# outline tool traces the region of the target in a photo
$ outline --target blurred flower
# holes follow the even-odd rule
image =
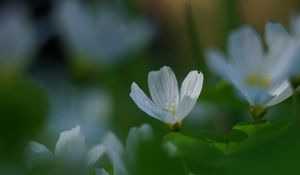
[[[230,34],[228,44],[228,49],[230,61],[227,63],[222,53],[215,49],[211,49],[207,51],[207,60],[212,69],[221,76],[225,76],[226,79],[230,79],[233,83],[240,91],[251,105],[251,106],[258,107],[260,112],[267,107],[275,105],[281,102],[292,95],[293,91],[289,82],[290,74],[290,70],[293,63],[299,47],[296,43],[294,39],[290,37],[283,27],[279,24],[275,23],[267,23],[266,25],[265,38],[268,49],[267,53],[263,51],[263,44],[258,35],[251,27],[246,26]]]
[[[118,175],[122,175],[127,174],[127,169],[126,171],[124,160],[123,162],[124,151],[124,147],[120,140],[118,139],[116,135],[111,132],[109,132],[104,138],[102,143],[106,148],[106,152],[113,166],[114,172],[114,174]]]
[[[125,168],[124,156],[127,156],[127,160],[134,164],[137,158],[137,156],[140,144],[154,139],[153,136],[153,132],[151,127],[147,124],[144,124],[139,127],[135,127],[131,128],[127,138],[126,141],[126,146],[124,147],[118,138],[111,132],[108,133],[104,138],[102,144],[106,149],[106,153],[108,156],[114,168],[113,169],[113,174],[118,175],[124,175],[128,174],[126,167]],[[96,171],[97,175],[105,175],[110,174],[104,169],[96,169]],[[126,165],[130,164],[129,163],[128,161]]]
[[[126,147],[125,149],[128,160],[133,162],[136,161],[137,156],[138,152],[138,147],[141,145],[139,144],[145,142],[149,141],[154,140],[154,135],[151,127],[147,124],[144,124],[139,127],[134,127],[130,129],[126,142]]]
[[[49,99],[49,117],[47,127],[45,133],[46,136],[50,136],[57,135],[66,128],[70,128],[78,124],[81,126],[81,129],[85,136],[87,144],[91,145],[96,144],[97,140],[101,139],[109,127],[109,122],[110,122],[113,109],[113,104],[111,94],[106,90],[99,87],[92,86],[84,87],[79,87],[73,84],[69,81],[64,73],[58,72],[51,72],[51,75],[42,71],[36,79],[46,91]]]
[[[98,89],[93,87],[87,88],[77,88],[71,85],[66,85],[65,89],[55,89],[59,91],[52,90],[48,91],[48,93],[50,100],[50,121],[47,129],[49,132],[54,131],[60,131],[64,128],[79,123],[82,127],[83,132],[89,141],[94,140],[102,136],[105,130],[108,128],[109,118],[112,112],[112,100],[110,95],[107,91]]]
[[[202,89],[203,79],[203,74],[196,71],[191,71],[187,76],[183,82],[181,87],[181,91],[179,95],[179,93],[177,80],[174,73],[170,67],[164,66],[158,71],[151,71],[148,76],[148,83],[151,96],[153,101],[151,101],[139,87],[136,83],[132,83],[130,96],[134,101],[139,108],[149,115],[168,124],[172,130],[177,128],[171,128],[174,127],[181,127],[181,122],[188,114],[192,109],[196,103],[198,97]]]
[[[55,18],[57,21],[59,30],[63,39],[69,48],[73,59],[80,59],[80,62],[86,62],[94,64],[110,64],[118,62],[123,58],[131,54],[131,53],[144,46],[150,41],[154,33],[153,26],[145,21],[139,19],[137,20],[129,20],[124,13],[118,12],[118,9],[102,3],[101,7],[91,8],[87,7],[88,4],[82,4],[77,1],[66,0],[58,4]],[[82,60],[87,59],[89,60]]]
[[[25,10],[18,6],[17,7],[13,7],[1,9],[0,16],[0,66],[1,64],[0,72],[1,76],[9,76],[7,77],[14,76],[15,74],[22,73],[26,69],[33,55],[36,48],[36,41],[34,28],[30,22]]]
[[[126,170],[125,165],[123,160],[124,152],[124,147],[118,138],[112,132],[108,132],[103,138],[101,144],[97,144],[87,151],[86,146],[85,138],[83,134],[79,125],[74,128],[70,130],[62,132],[56,144],[55,150],[54,154],[50,151],[43,145],[39,143],[35,142],[30,142],[29,146],[31,153],[31,159],[29,163],[34,164],[40,163],[37,161],[46,161],[55,158],[59,160],[62,160],[64,164],[68,165],[81,165],[90,167],[93,165],[101,158],[106,154],[113,166],[116,175],[122,174],[122,175],[126,174]],[[104,173],[107,171],[103,170],[98,170],[96,171]]]
[[[66,163],[85,163],[85,164],[90,166],[94,164],[104,153],[105,151],[105,147],[101,145],[97,145],[92,148],[88,151],[86,149],[85,142],[85,138],[81,131],[80,126],[76,126],[76,127],[70,130],[62,132],[56,144],[54,155],[58,158],[62,160]],[[45,157],[53,157],[53,154],[43,145],[36,142],[31,142],[30,144],[30,148],[32,152],[38,155]]]
[[[103,169],[96,169],[96,175],[109,175],[109,174],[106,170],[102,168]]]
[[[291,31],[294,38],[300,43],[300,15],[296,15],[291,18],[290,25]],[[292,83],[296,89],[300,84],[300,53],[298,53],[298,55],[297,60],[296,60],[292,70],[293,77],[292,78]]]

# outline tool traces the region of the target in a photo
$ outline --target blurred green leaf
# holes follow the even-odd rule
[[[232,172],[231,170],[231,175],[241,175],[239,174],[248,175],[254,175],[252,174],[261,175],[270,174],[274,175],[291,174],[300,174],[299,165],[300,158],[299,156],[300,152],[299,148],[300,146],[299,133],[299,129],[290,129],[290,130],[277,138],[261,144],[240,154],[237,154],[230,157],[225,161],[231,164]]]
[[[274,138],[278,137],[284,133],[289,127],[291,123],[275,124],[271,124],[271,122],[267,121],[262,121],[258,122],[248,122],[240,123],[234,126],[229,136],[228,137],[228,141],[227,143],[216,141],[211,143],[214,145],[214,146],[223,152],[227,155],[234,154],[241,152],[256,146]]]
[[[169,141],[176,145],[177,148],[181,157],[186,163],[187,167],[191,172],[195,173],[199,173],[201,172],[205,174],[209,172],[214,172],[217,174],[223,171],[219,169],[215,166],[215,164],[219,157],[223,156],[224,154],[219,150],[211,143],[207,141],[204,141],[206,138],[201,139],[188,136],[180,134],[181,133],[170,133],[164,137],[164,141],[167,142]]]
[[[48,105],[46,95],[38,85],[33,82],[29,80],[17,80],[17,81],[1,83],[0,86],[0,147],[3,147],[4,154],[11,158],[15,155],[20,157],[18,154],[23,150],[28,141],[37,136],[43,127],[45,123],[47,113]]]
[[[145,142],[139,145],[137,151],[136,149],[137,157],[137,158],[134,164],[130,166],[130,173],[128,174],[139,175],[167,175],[165,174],[180,175],[186,174],[188,173],[185,168],[185,164],[178,158],[172,158],[174,157],[168,155],[166,151],[163,148],[160,141],[156,140],[157,141],[153,141]]]

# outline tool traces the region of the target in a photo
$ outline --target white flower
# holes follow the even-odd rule
[[[128,136],[126,140],[126,147],[125,149],[127,157],[128,155],[127,159],[132,162],[133,162],[137,159],[138,155],[137,156],[140,144],[141,143],[146,142],[154,140],[154,135],[151,127],[147,124],[144,124],[139,127],[135,127],[131,128],[128,134]]]
[[[82,164],[90,167],[93,165],[101,158],[105,155],[107,155],[110,161],[113,166],[113,170],[115,175],[127,175],[126,171],[125,164],[123,160],[124,151],[124,147],[120,141],[114,133],[108,132],[103,138],[101,144],[98,144],[87,151],[85,145],[85,138],[81,131],[80,126],[76,126],[76,127],[70,130],[62,132],[56,144],[55,150],[54,154],[48,150],[45,146],[39,143],[35,142],[30,142],[29,146],[31,151],[36,156],[32,158],[32,164],[37,163],[37,161],[43,161],[48,160],[52,158],[58,158],[64,161],[64,163],[74,165]],[[97,169],[96,172],[98,174],[105,175],[109,174],[103,169]]]
[[[297,15],[292,17],[290,22],[290,26],[293,38],[294,37],[300,44],[300,16],[299,14]],[[297,60],[295,61],[293,69],[292,74],[298,76],[299,78],[300,74],[300,51],[298,54]]]
[[[107,148],[106,152],[113,166],[114,172],[115,175],[122,175],[127,174],[127,169],[126,171],[124,160],[123,162],[124,150],[124,146],[114,133],[110,132],[104,137],[103,141],[103,145]]]
[[[110,64],[115,63],[128,56],[147,44],[151,39],[154,34],[154,27],[143,20],[130,20],[126,18],[126,14],[119,9],[109,5],[103,4],[94,8],[89,8],[88,5],[75,0],[68,0],[58,3],[57,10],[54,17],[57,22],[58,29],[65,43],[69,48],[71,53],[76,54],[71,56],[75,58],[81,56],[89,59],[93,63],[99,63]]]
[[[151,141],[153,140],[153,132],[151,127],[147,124],[144,124],[139,127],[135,127],[131,128],[127,138],[126,141],[126,147],[124,147],[120,141],[116,136],[116,135],[111,132],[110,132],[105,136],[103,140],[103,144],[107,149],[106,148],[106,153],[108,156],[113,166],[113,174],[116,175],[124,175],[128,174],[123,158],[125,156],[127,156],[127,164],[132,163],[134,164],[138,156],[138,152],[140,144],[144,142]],[[99,175],[109,175],[109,173],[104,169],[96,169],[96,174]]]
[[[36,38],[34,34],[35,32],[33,26],[30,22],[25,9],[16,6],[4,9],[0,12],[0,60],[1,70],[0,68],[1,73],[22,72],[28,65],[36,48]]]
[[[96,169],[96,175],[110,175],[106,170],[102,168],[103,169]]]
[[[62,132],[56,144],[54,155],[43,145],[39,143],[35,142],[30,142],[30,148],[32,152],[43,157],[47,157],[49,158],[54,156],[65,161],[67,163],[72,163],[85,162],[87,166],[88,165],[91,166],[92,165],[105,153],[106,149],[103,145],[97,145],[92,148],[88,151],[86,151],[85,140],[85,138],[81,131],[80,126],[76,126],[76,127],[70,130]]]
[[[110,93],[106,90],[102,88],[92,86],[84,87],[78,87],[71,83],[67,78],[65,74],[59,72],[55,75],[51,74],[52,75],[39,74],[37,78],[38,82],[43,88],[47,94],[49,101],[49,116],[45,132],[45,136],[52,135],[57,135],[66,128],[71,128],[77,124],[81,126],[81,131],[84,135],[86,139],[88,145],[94,144],[103,137],[105,133],[108,128],[108,122],[112,113],[113,106],[111,97]]]
[[[296,57],[299,46],[289,35],[281,25],[276,23],[266,23],[265,39],[268,50],[264,52],[263,44],[257,33],[250,27],[246,26],[230,34],[228,42],[228,46],[229,62],[226,62],[222,53],[215,49],[208,50],[207,55],[208,63],[215,72],[224,77],[231,80],[233,83],[240,91],[252,106],[261,106],[266,107],[278,104],[279,103],[292,95],[293,91],[289,82],[290,76],[290,70]]]
[[[151,71],[148,76],[148,83],[151,96],[152,100],[149,99],[136,83],[132,83],[130,96],[139,108],[149,115],[170,125],[181,122],[188,114],[193,108],[202,89],[203,79],[203,73],[196,71],[191,71],[187,76],[183,82],[181,88],[179,95],[178,84],[174,73],[170,67],[164,66],[158,71]]]

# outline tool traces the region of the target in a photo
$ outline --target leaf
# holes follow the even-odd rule
[[[0,136],[1,140],[0,143],[0,147],[3,146],[6,151],[4,151],[11,159],[13,155],[19,156],[26,146],[29,140],[30,140],[37,136],[42,130],[45,123],[48,110],[48,104],[46,95],[42,89],[35,83],[27,79],[19,80],[5,82],[0,82]]]
[[[232,130],[232,133],[243,132],[247,135],[247,138],[243,140],[239,141],[231,140],[230,141],[227,147],[226,154],[232,154],[244,151],[267,141],[275,138],[281,135],[290,127],[290,123],[276,124],[272,124],[271,122],[267,121],[262,121],[260,122],[240,123],[234,126]],[[232,134],[231,137],[233,136]]]
[[[179,154],[188,167],[189,170],[193,170],[196,171],[201,169],[201,170],[205,171],[205,168],[208,172],[210,171],[214,171],[215,162],[217,161],[219,157],[224,155],[221,151],[216,148],[209,140],[205,141],[205,138],[201,139],[184,135],[179,133],[170,133],[164,137],[164,142],[171,142],[177,147]]]

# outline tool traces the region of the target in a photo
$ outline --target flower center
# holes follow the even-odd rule
[[[270,80],[267,76],[261,75],[249,75],[245,80],[246,85],[250,86],[254,87],[252,86],[257,86],[261,87],[266,88],[270,85]]]
[[[170,103],[166,103],[165,106],[165,110],[173,115],[177,114],[176,113],[176,109],[177,111],[176,106],[174,103],[168,104]]]

